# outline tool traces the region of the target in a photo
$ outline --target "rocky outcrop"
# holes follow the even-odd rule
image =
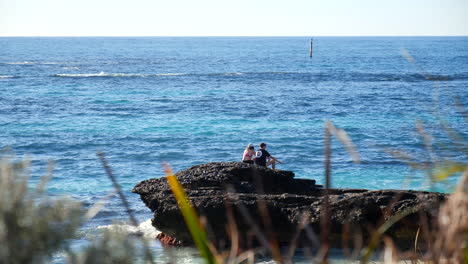
[[[241,245],[245,247],[258,243],[258,229],[265,237],[270,233],[279,244],[290,244],[293,239],[303,246],[313,244],[324,230],[320,223],[323,212],[325,190],[316,185],[314,180],[302,179],[294,179],[294,173],[289,171],[274,170],[238,162],[221,162],[195,166],[176,174],[197,211],[206,221],[207,230],[210,240],[219,246],[230,245],[231,235],[227,225],[230,219],[234,221]],[[413,244],[417,230],[423,222],[430,226],[433,218],[437,214],[440,203],[446,199],[446,194],[415,191],[387,190],[372,191],[361,189],[329,189],[328,194],[328,213],[327,221],[328,239],[335,247],[353,246],[353,241],[368,240],[373,232],[384,222],[396,216],[403,218],[388,229],[386,235],[391,236],[399,247],[406,248]],[[188,245],[192,243],[191,238],[179,209],[165,178],[142,181],[134,187],[133,192],[139,194],[144,203],[154,212],[153,226],[178,243]],[[305,231],[297,233],[301,223],[305,223]]]

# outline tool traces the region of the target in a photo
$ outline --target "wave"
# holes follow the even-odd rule
[[[4,64],[11,65],[61,65],[65,63],[63,62],[45,61],[19,61],[15,62],[4,62]]]
[[[37,64],[37,62],[26,61],[23,61],[19,62],[8,62],[4,64],[13,65],[30,65]]]
[[[259,74],[257,73],[232,72],[222,73],[170,73],[148,74],[139,74],[117,73],[109,73],[101,72],[99,73],[85,73],[83,74],[79,73],[75,74],[63,73],[55,74],[54,77],[81,77],[85,78],[92,77],[149,77],[172,76],[189,76],[187,75],[194,76],[233,76],[249,74]],[[63,69],[79,69],[72,67],[66,67]]]
[[[180,73],[171,73],[151,74],[135,74],[115,73],[107,73],[102,72],[98,73],[78,74],[68,74],[62,73],[53,75],[56,77],[71,77],[76,78],[83,77],[81,78],[98,77],[147,77],[168,76],[177,76],[186,75],[188,74]]]
[[[97,227],[97,229],[104,230],[117,231],[124,232],[130,234],[136,234],[138,233],[143,234],[144,237],[152,239],[155,239],[156,237],[160,232],[153,227],[151,223],[151,219],[148,219],[148,220],[142,223],[137,227],[133,226],[134,225],[118,224],[106,225]]]
[[[181,76],[186,75],[188,74],[180,73],[160,73],[162,74],[146,75],[149,76]]]
[[[4,77],[4,75],[0,75],[0,79],[13,78],[15,78],[15,76],[9,76],[5,75]]]
[[[333,81],[356,82],[412,82],[435,81],[443,81],[464,80],[468,79],[468,73],[463,73],[448,75],[435,75],[424,75],[416,73],[377,73],[355,72],[273,72],[242,72],[208,73],[161,73],[157,74],[107,73],[103,72],[97,73],[79,73],[75,74],[67,73],[61,73],[53,75],[56,77],[87,78],[92,77],[116,77],[121,78],[130,77],[135,78],[185,76],[203,76],[217,78],[224,76],[238,76],[262,79],[266,78],[270,79],[304,81]]]
[[[230,72],[228,73],[214,73],[210,75],[243,75],[247,73],[239,72]]]
[[[38,65],[36,64],[45,65],[56,65],[63,64],[60,62],[45,62],[27,61],[20,61],[16,62],[6,62],[3,64],[12,65]]]

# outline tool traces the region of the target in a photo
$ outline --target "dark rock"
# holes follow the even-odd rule
[[[222,162],[199,165],[180,172],[176,175],[199,214],[206,219],[209,239],[218,245],[229,245],[230,237],[227,227],[229,210],[231,211],[242,246],[246,247],[259,241],[253,237],[254,226],[258,226],[264,235],[272,233],[280,246],[289,244],[297,232],[299,224],[304,220],[318,237],[321,232],[320,221],[325,191],[316,185],[314,180],[294,179],[294,173],[289,171],[275,170],[239,162]],[[360,236],[365,242],[380,225],[396,215],[406,215],[385,233],[392,238],[400,248],[408,248],[414,243],[414,239],[422,219],[430,225],[442,202],[447,198],[445,194],[417,191],[383,190],[372,191],[361,189],[329,189],[328,193],[329,229],[329,239],[333,246],[340,247],[344,244],[351,246],[355,236]],[[145,180],[136,185],[132,192],[139,194],[144,203],[154,212],[153,226],[179,243],[189,245],[192,241],[176,202],[165,178]],[[315,239],[303,231],[297,240],[300,245],[307,246]],[[263,212],[260,208],[266,208]]]

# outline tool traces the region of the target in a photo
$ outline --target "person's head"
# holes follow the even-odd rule
[[[253,144],[249,143],[251,144],[247,144],[249,145],[246,147],[246,150],[254,150],[254,148]]]
[[[262,142],[259,144],[259,145],[261,149],[265,149],[267,147],[266,143]]]

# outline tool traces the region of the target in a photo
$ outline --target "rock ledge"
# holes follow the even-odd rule
[[[294,179],[294,173],[290,171],[274,170],[238,162],[218,162],[194,166],[176,174],[195,208],[206,221],[210,241],[221,247],[228,246],[231,241],[227,226],[228,222],[228,212],[231,211],[236,224],[241,246],[246,247],[254,245],[258,242],[253,235],[252,227],[256,225],[266,234],[271,232],[279,245],[289,245],[296,233],[300,222],[304,220],[318,237],[320,233],[320,218],[325,191],[315,184],[315,180],[301,179]],[[329,189],[329,239],[333,247],[352,246],[357,235],[365,242],[379,225],[397,214],[409,214],[391,227],[385,234],[393,238],[399,248],[409,248],[413,243],[422,216],[431,226],[432,220],[437,213],[441,203],[447,198],[447,194],[416,191],[348,189]],[[134,187],[133,192],[139,194],[142,200],[154,214],[152,225],[169,237],[166,241],[176,241],[177,245],[189,245],[193,243],[175,200],[165,178],[144,180]],[[312,246],[315,238],[302,231],[297,240],[300,246]],[[259,208],[259,203],[267,209],[266,215]],[[419,244],[424,248],[424,241]]]

